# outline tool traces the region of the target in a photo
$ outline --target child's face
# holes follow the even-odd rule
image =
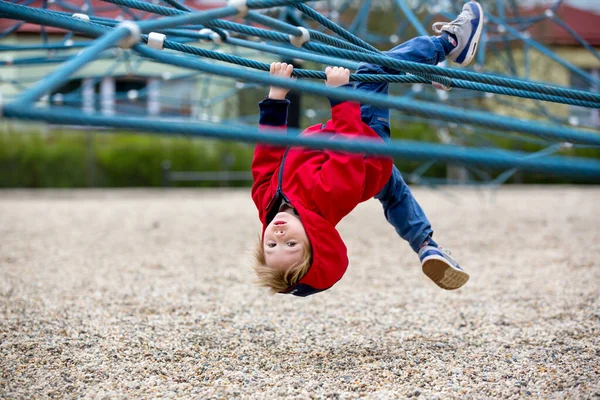
[[[279,212],[267,227],[265,231],[263,243],[266,263],[269,267],[281,269],[285,269],[302,261],[306,249],[309,244],[308,238],[302,223],[299,218],[292,214],[287,212]]]

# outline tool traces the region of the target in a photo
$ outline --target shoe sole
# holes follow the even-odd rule
[[[464,61],[459,65],[463,66],[468,66],[472,61],[476,53],[477,47],[480,40],[485,20],[483,8],[481,6],[477,1],[476,4],[479,10],[480,19],[480,23],[471,41],[468,51],[467,56]]]
[[[463,286],[469,279],[469,275],[465,272],[452,267],[441,257],[432,256],[426,258],[423,262],[422,270],[424,274],[440,287],[447,290],[455,290]]]

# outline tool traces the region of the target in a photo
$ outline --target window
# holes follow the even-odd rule
[[[65,105],[71,107],[80,108],[87,113],[97,112],[107,115],[125,114],[130,115],[161,115],[160,90],[160,79],[151,77],[109,76],[102,77],[89,77],[81,79],[73,79],[67,82],[53,92],[49,100],[55,106]]]
[[[116,77],[114,84],[114,102],[117,113],[137,116],[140,115],[146,115],[148,110],[147,103],[148,100],[146,95],[148,80],[142,77]]]
[[[196,89],[196,82],[194,79],[185,78],[181,79],[167,79],[160,82],[160,97],[156,100],[160,102],[160,114],[164,116],[191,116],[193,113],[193,94]]]
[[[600,110],[596,109],[574,106],[570,106],[570,119],[575,123],[579,125],[596,128],[600,128]],[[597,92],[600,92],[600,87],[595,86],[590,82],[579,75],[571,72],[571,86],[575,89]],[[584,71],[597,80],[600,80],[600,68],[593,69],[584,69]]]

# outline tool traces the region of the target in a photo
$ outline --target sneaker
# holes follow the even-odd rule
[[[440,287],[447,290],[454,290],[463,286],[469,279],[469,275],[461,269],[461,268],[450,256],[450,252],[444,248],[425,245],[419,251],[419,256],[424,274],[428,276],[435,283]]]
[[[462,66],[468,65],[473,59],[476,53],[484,23],[484,14],[481,5],[475,1],[470,1],[464,5],[462,11],[455,20],[448,23],[440,22],[433,23],[432,29],[439,34],[446,32],[455,36],[457,40],[457,47],[448,54],[448,58],[454,62]]]

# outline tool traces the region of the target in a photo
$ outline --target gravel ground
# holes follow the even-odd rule
[[[422,275],[417,258],[386,223],[376,200],[363,204],[341,223],[340,230],[347,242],[351,263],[347,276],[330,291],[305,299],[282,295],[272,296],[251,284],[250,253],[260,228],[247,190],[213,191],[0,191],[0,398],[289,398],[376,399],[403,398],[598,398],[600,394],[600,237],[600,187],[507,188],[494,192],[474,190],[414,191],[437,229],[436,236],[472,275],[469,284],[457,292],[444,292]]]

